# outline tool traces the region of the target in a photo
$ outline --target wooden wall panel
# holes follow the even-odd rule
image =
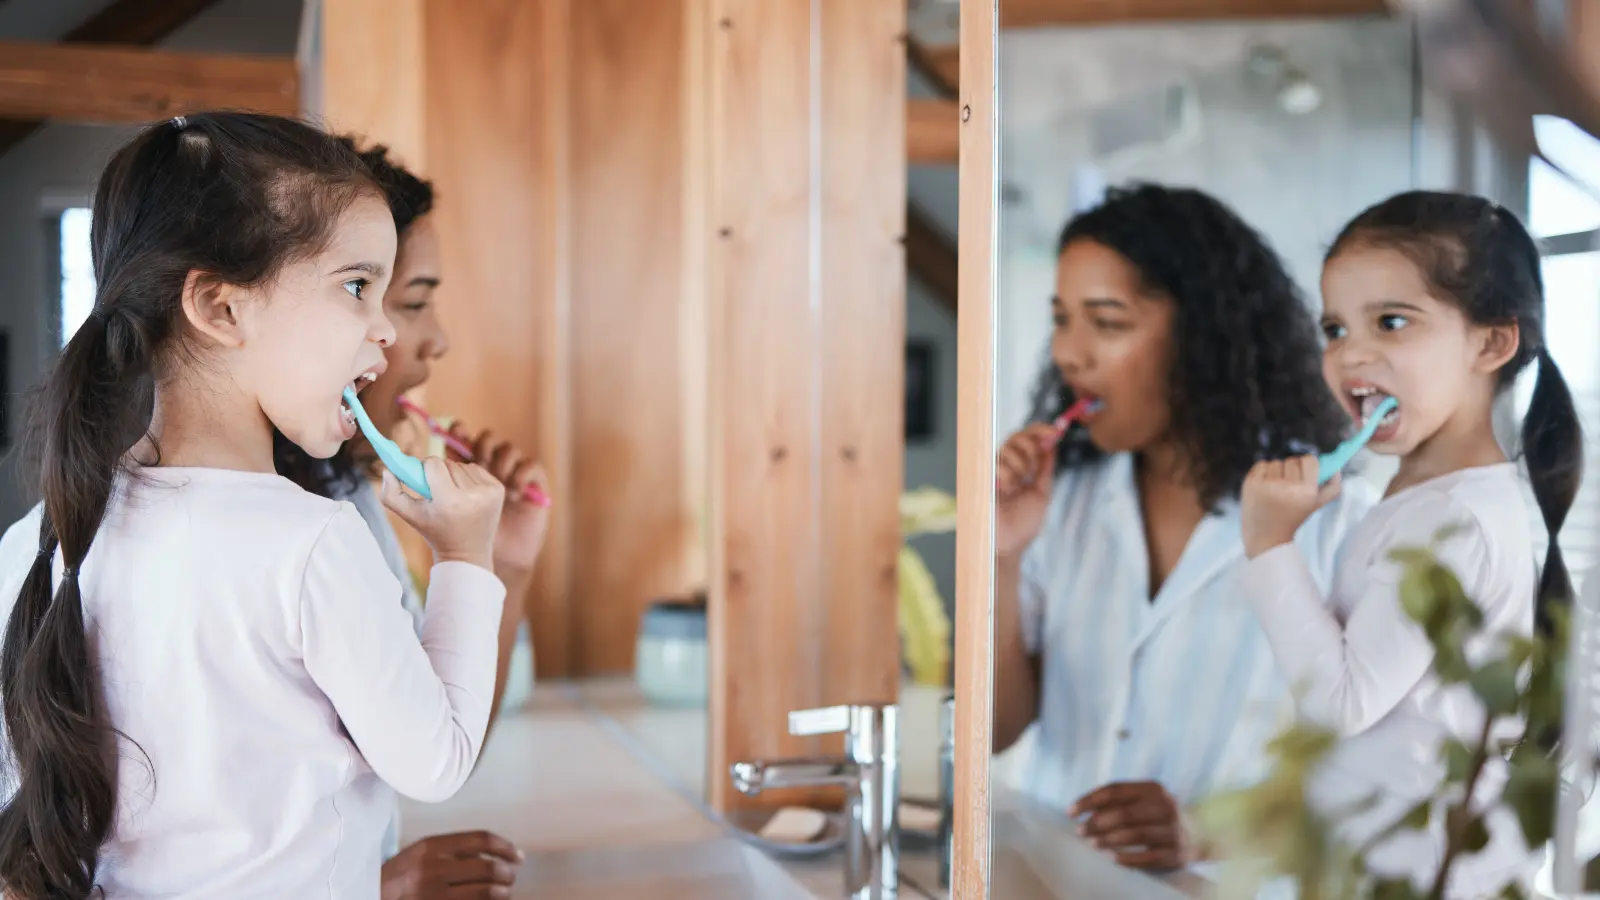
[[[897,502],[903,486],[906,313],[906,216],[907,160],[884,135],[905,131],[906,4],[889,0],[821,0],[820,35],[821,146],[819,231],[813,239],[820,242],[821,371],[822,595],[826,618],[822,660],[825,703],[894,702],[898,696],[899,666],[897,558],[902,542]]]
[[[960,79],[961,126],[959,206],[959,304],[957,350],[957,494],[955,652],[955,807],[952,897],[989,897],[990,759],[993,695],[993,665],[994,343],[996,316],[998,114],[994,103],[996,0],[960,0]]]
[[[573,205],[572,212],[573,496],[573,573],[576,671],[588,674],[631,672],[640,613],[651,600],[702,587],[704,547],[696,524],[704,503],[694,484],[703,482],[703,414],[688,410],[704,349],[695,328],[704,321],[686,314],[684,147],[686,124],[684,3],[586,0],[571,12]]]
[[[388,145],[402,162],[423,172],[428,168],[424,153],[425,60],[423,53],[423,0],[320,0],[320,59],[310,62],[322,68],[316,80],[321,89],[320,117],[329,130],[364,135]]]
[[[710,223],[716,234],[710,257],[712,553],[710,790],[712,806],[773,805],[793,798],[746,800],[733,793],[726,774],[731,762],[838,748],[838,740],[797,739],[786,735],[787,712],[816,705],[887,700],[894,697],[899,658],[893,548],[898,545],[903,362],[904,259],[895,241],[903,230],[905,171],[902,139],[904,96],[903,3],[888,0],[710,0]]]
[[[439,308],[453,345],[428,384],[427,403],[437,412],[492,427],[542,459],[550,474],[554,502],[551,530],[528,604],[540,672],[563,673],[571,663],[567,589],[570,530],[574,512],[568,433],[569,389],[566,226],[567,205],[565,23],[567,0],[477,0],[468,7],[445,0],[428,0],[424,10],[426,172],[438,189],[436,216],[444,275]]]

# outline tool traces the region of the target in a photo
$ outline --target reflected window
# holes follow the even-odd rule
[[[63,211],[58,220],[59,260],[60,281],[59,288],[60,303],[59,340],[63,348],[87,318],[94,305],[96,285],[92,261],[90,233],[91,211],[85,207],[72,207]]]
[[[1544,239],[1543,273],[1546,295],[1546,336],[1550,352],[1568,382],[1582,422],[1586,441],[1585,476],[1561,537],[1562,551],[1577,583],[1595,566],[1600,545],[1600,358],[1594,351],[1600,340],[1600,199],[1540,159],[1530,161],[1528,223],[1535,236]],[[1565,120],[1537,116],[1536,127],[1541,148],[1566,174],[1600,187],[1600,143]],[[1525,413],[1536,380],[1532,367],[1518,385],[1518,413]],[[1536,532],[1543,541],[1543,524],[1535,514]]]

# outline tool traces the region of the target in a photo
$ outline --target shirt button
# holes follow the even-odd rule
[[[1128,740],[1131,736],[1131,732],[1125,728],[1118,731],[1117,734],[1118,739],[1123,741]]]

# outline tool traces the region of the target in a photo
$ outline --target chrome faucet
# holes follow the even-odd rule
[[[850,900],[896,900],[898,893],[899,825],[898,709],[895,705],[848,705],[790,712],[789,733],[801,737],[843,732],[846,736],[844,756],[741,762],[730,767],[735,788],[750,797],[769,789],[842,785],[849,789],[846,806],[845,865],[845,888]]]

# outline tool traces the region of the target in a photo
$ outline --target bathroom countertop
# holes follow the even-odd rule
[[[655,709],[646,704],[628,679],[602,679],[568,683],[542,683],[522,708],[503,712],[472,778],[456,797],[440,805],[402,803],[402,829],[407,841],[430,834],[486,829],[509,838],[528,855],[513,894],[514,900],[684,900],[838,900],[842,895],[841,857],[836,853],[817,860],[775,860],[729,834],[704,806],[706,721],[704,709]],[[1064,833],[997,794],[993,872],[994,895],[1023,900],[1181,900],[1186,894],[1117,868]],[[933,798],[937,792],[937,711],[941,692],[909,685],[902,697],[902,794],[908,798]],[[902,859],[902,898],[942,898],[933,853],[908,854]]]

